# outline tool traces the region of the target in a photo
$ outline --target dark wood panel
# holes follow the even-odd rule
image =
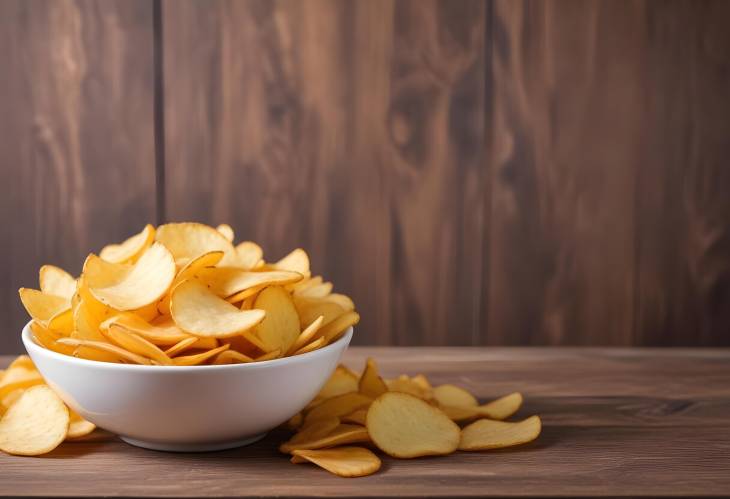
[[[489,281],[484,303],[488,316],[482,321],[489,343],[514,344],[632,344],[633,338],[635,267],[635,207],[636,172],[643,167],[642,145],[647,124],[644,118],[646,47],[645,5],[635,2],[612,1],[570,2],[518,2],[497,0],[494,4],[491,78],[493,86],[491,204],[487,212],[489,223]]]
[[[79,442],[65,443],[44,458],[25,458],[0,454],[0,495],[99,497],[103,496],[186,497],[213,496],[238,497],[354,497],[728,497],[730,493],[730,387],[730,349],[428,348],[352,348],[346,352],[344,362],[360,371],[367,356],[374,356],[385,376],[424,373],[435,384],[451,382],[466,387],[484,401],[518,389],[525,394],[525,404],[515,419],[539,413],[544,427],[537,441],[526,446],[496,451],[457,453],[443,457],[403,460],[383,456],[383,468],[372,476],[356,479],[341,479],[310,465],[291,465],[276,447],[288,434],[278,430],[251,446],[226,451],[198,454],[153,452],[130,446],[105,432]],[[0,357],[0,367],[10,359]]]
[[[637,290],[637,341],[646,344],[679,345],[730,345],[730,167],[730,99],[727,94],[730,83],[730,31],[726,28],[730,15],[730,3],[721,1],[683,2],[652,2],[648,22],[648,47],[647,110],[652,119],[646,125],[651,130],[646,145],[646,160],[637,171],[637,236],[639,267]]]
[[[480,342],[478,323],[483,270],[481,266],[484,183],[484,2],[337,2],[184,2],[164,2],[167,211],[170,218],[232,223],[240,237],[259,241],[273,259],[300,244],[311,252],[313,267],[354,298],[363,317],[357,336],[357,343],[464,344]]]
[[[152,4],[145,0],[55,2],[35,0],[3,0],[0,5],[0,157],[0,213],[4,240],[0,249],[0,314],[4,323],[0,338],[0,352],[20,351],[20,329],[27,319],[16,291],[21,286],[37,287],[37,268],[48,262],[78,273],[85,256],[105,244],[137,231],[146,223],[155,220],[152,94]]]

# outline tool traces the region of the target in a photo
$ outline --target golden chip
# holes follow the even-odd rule
[[[373,358],[368,358],[366,362],[366,367],[359,381],[359,392],[374,399],[387,392],[388,391],[388,387],[378,373],[377,365]]]
[[[299,355],[313,351],[318,349],[326,345],[325,338],[318,338],[293,353],[294,356]]]
[[[221,224],[216,227],[216,230],[224,236],[229,242],[233,242],[235,237],[234,231],[233,230],[231,226],[227,224]]]
[[[280,260],[272,265],[273,268],[280,270],[286,270],[299,273],[306,277],[310,276],[310,262],[307,254],[302,248],[297,248]]]
[[[28,389],[21,396],[5,413],[0,421],[0,450],[10,454],[32,456],[46,453],[56,448],[66,437],[69,425],[69,413],[66,407],[59,397],[48,387],[44,385],[40,385]]]
[[[131,237],[119,244],[111,244],[106,246],[100,251],[99,256],[107,262],[123,264],[123,263],[135,262],[146,249],[153,243],[155,236],[155,228],[148,223],[141,232]]]
[[[349,423],[358,424],[364,426],[366,425],[367,409],[359,409],[350,414],[342,417],[341,420],[344,423]]]
[[[335,370],[323,388],[321,389],[316,398],[319,399],[327,399],[347,393],[358,391],[358,376],[343,365],[339,365]]]
[[[170,223],[158,227],[156,234],[156,240],[165,245],[172,254],[176,263],[181,267],[204,254],[214,251],[224,251],[224,261],[228,258],[233,258],[234,249],[231,243],[222,234],[211,227],[197,223]]]
[[[323,321],[324,317],[320,316],[300,333],[295,341],[288,350],[287,355],[290,355],[295,352],[299,350],[312,341],[320,327]]]
[[[0,381],[0,401],[10,393],[18,389],[24,389],[44,382],[42,377],[35,367],[30,367],[23,365],[10,365]]]
[[[297,295],[306,298],[324,298],[330,294],[333,288],[333,284],[330,282],[324,282],[317,285],[307,287]]]
[[[224,345],[198,354],[179,357],[175,357],[173,360],[174,365],[181,366],[189,366],[202,364],[208,360],[216,356],[220,353],[228,349],[230,345],[224,344]]]
[[[451,384],[442,384],[433,389],[433,397],[438,404],[444,406],[469,407],[474,407],[478,406],[478,400],[469,392],[461,388]]]
[[[70,301],[76,290],[76,279],[74,278],[64,270],[58,267],[51,265],[44,265],[40,268],[39,275],[39,282],[40,288],[43,293],[58,296],[66,299]]]
[[[220,353],[215,359],[213,363],[217,365],[224,364],[230,364],[247,363],[252,362],[255,360],[237,351],[228,349]]]
[[[88,421],[71,409],[68,409],[70,417],[69,425],[66,439],[71,439],[83,437],[93,432],[97,428],[94,424]]]
[[[333,293],[323,298],[324,301],[336,304],[344,310],[342,311],[351,311],[355,309],[355,305],[351,298],[343,294]]]
[[[377,447],[393,457],[410,458],[422,456],[450,454],[459,446],[460,428],[441,411],[417,397],[405,393],[389,392],[380,396],[373,402],[368,411],[366,421],[370,437]]]
[[[380,469],[381,463],[380,459],[368,449],[357,447],[342,447],[334,449],[306,450],[299,450],[293,451],[293,456],[291,460],[294,463],[301,463],[307,461],[311,462],[336,475],[343,477],[359,477],[369,475],[374,473]]]
[[[173,345],[187,338],[196,338],[181,330],[174,322],[170,316],[162,316],[150,323],[130,313],[121,313],[108,319],[100,325],[101,330],[106,329],[113,325],[124,329],[128,332],[136,334],[157,345]]]
[[[300,326],[303,328],[310,324],[320,316],[324,317],[322,325],[328,324],[344,314],[345,310],[337,304],[319,299],[302,298],[294,297],[294,303],[300,318]]]
[[[196,277],[208,286],[213,293],[232,302],[238,302],[254,294],[265,286],[276,285],[283,285],[301,280],[302,275],[295,272],[283,271],[253,272],[231,267],[218,267],[198,270]]]
[[[496,420],[502,420],[511,416],[517,412],[523,403],[523,398],[520,392],[516,392],[502,397],[484,405],[480,406],[480,414],[485,417]]]
[[[482,419],[471,424],[462,429],[461,438],[459,446],[460,450],[470,451],[503,448],[527,443],[537,438],[541,431],[541,419],[537,416],[533,416],[519,422],[507,422]]]
[[[277,350],[272,351],[255,358],[254,361],[257,362],[272,360],[279,358],[281,355],[281,350],[277,349]]]
[[[126,330],[113,323],[109,328],[103,331],[106,336],[113,342],[125,349],[129,351],[143,356],[163,365],[172,365],[172,360],[161,350],[157,346],[140,336]]]
[[[252,328],[262,321],[266,314],[263,310],[252,310],[242,311],[209,291],[207,287],[195,280],[189,280],[181,283],[173,290],[171,298],[171,313],[174,321],[181,329],[195,336],[223,338],[237,335]]]
[[[255,328],[244,333],[244,337],[266,352],[277,350],[285,352],[293,345],[299,335],[299,317],[289,294],[281,286],[270,286],[260,292],[254,304],[254,310],[264,311],[266,316]],[[238,313],[251,313],[251,311],[246,312],[242,311]]]
[[[329,344],[335,341],[349,328],[357,324],[360,318],[358,312],[351,311],[345,313],[328,324],[323,326],[318,332],[318,336],[325,338],[326,343]]]
[[[340,419],[336,417],[327,417],[312,422],[306,426],[302,426],[302,421],[298,422],[301,427],[298,433],[293,436],[290,440],[280,446],[280,450],[285,453],[290,452],[283,449],[287,446],[297,445],[303,442],[317,440],[329,434],[337,428],[340,424]]]
[[[92,351],[96,350],[100,353],[106,353],[112,355],[113,360],[101,360],[105,357],[97,357],[91,354],[86,354],[84,350],[76,349],[76,356],[93,360],[112,362],[117,362],[121,359],[137,364],[148,365],[152,364],[151,360],[112,344],[100,341],[84,340],[72,338],[60,338],[57,343],[73,346],[86,347]]]
[[[294,443],[290,442],[280,445],[280,451],[284,453],[290,453],[295,450],[302,450],[319,449],[354,443],[365,443],[370,441],[367,429],[360,425],[344,424],[340,424],[329,433],[318,438],[306,440]]]
[[[75,348],[57,343],[57,340],[61,337],[34,320],[31,322],[30,327],[34,340],[40,345],[49,350],[66,355],[73,355],[74,349]]]
[[[305,416],[305,425],[316,420],[329,417],[341,417],[362,408],[369,406],[372,402],[372,398],[356,392],[347,393],[328,399],[312,408]]]
[[[63,328],[64,324],[72,322],[71,306],[69,299],[60,296],[44,293],[38,290],[26,288],[21,288],[19,291],[20,298],[22,303],[31,317],[46,327],[54,329]]]
[[[229,258],[227,264],[244,270],[251,270],[258,267],[257,266],[262,262],[263,252],[261,248],[256,244],[250,241],[245,241],[235,246],[234,256]]]
[[[422,383],[414,382],[408,375],[400,375],[398,378],[386,381],[389,391],[407,393],[422,399],[425,400],[432,400],[432,394],[429,390],[425,389]]]

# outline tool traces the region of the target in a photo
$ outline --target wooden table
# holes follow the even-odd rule
[[[351,348],[344,361],[358,369],[366,356],[376,357],[385,375],[425,373],[434,383],[450,382],[464,386],[485,400],[514,390],[521,390],[527,399],[520,416],[539,414],[544,422],[543,432],[537,442],[518,448],[478,453],[459,453],[445,457],[404,460],[385,459],[380,473],[360,479],[341,479],[310,465],[292,465],[275,447],[287,434],[278,431],[251,447],[205,454],[171,454],[144,450],[126,445],[111,435],[99,434],[84,442],[66,443],[49,455],[35,459],[0,455],[0,496],[148,496],[188,497],[197,496],[434,496],[546,497],[565,496],[610,497],[730,496],[730,350],[650,349],[488,348]]]

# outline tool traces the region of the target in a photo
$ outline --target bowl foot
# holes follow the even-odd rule
[[[174,452],[203,452],[225,450],[248,445],[258,441],[265,437],[267,433],[263,433],[244,439],[232,441],[211,443],[194,443],[190,444],[180,443],[150,442],[123,436],[119,436],[123,441],[131,445],[152,450]]]

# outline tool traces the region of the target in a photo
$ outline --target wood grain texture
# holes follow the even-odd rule
[[[375,357],[385,375],[425,373],[434,384],[450,382],[466,387],[484,400],[519,389],[527,399],[517,418],[539,413],[545,426],[538,440],[526,446],[490,452],[459,453],[444,457],[409,460],[384,459],[383,469],[375,475],[358,479],[341,479],[309,465],[292,465],[275,447],[287,434],[280,430],[254,445],[234,450],[202,454],[179,454],[148,451],[128,446],[111,435],[102,433],[82,442],[64,444],[44,458],[25,458],[0,455],[0,496],[155,497],[259,497],[263,496],[294,497],[328,496],[373,497],[730,497],[730,387],[730,349],[688,349],[468,348],[353,348],[346,353],[345,363],[359,371],[368,355]]]
[[[422,344],[472,343],[478,340],[478,313],[482,274],[483,128],[484,6],[482,2],[344,2],[320,0],[311,2],[168,2],[164,3],[167,149],[168,218],[232,223],[241,238],[259,241],[273,259],[300,245],[311,251],[313,268],[355,299],[363,317],[356,340],[361,343]]]
[[[644,108],[649,116],[645,161],[637,171],[637,252],[639,258],[637,292],[637,341],[646,344],[683,345],[730,345],[730,169],[726,166],[730,153],[730,100],[726,91],[729,82],[730,34],[725,23],[730,17],[730,3],[719,1],[689,2],[653,2],[648,24],[647,51],[647,101]]]
[[[0,336],[0,352],[20,351],[20,329],[28,318],[16,294],[19,286],[38,287],[38,267],[48,262],[78,273],[86,254],[137,231],[148,221],[154,220],[154,177],[152,117],[151,3],[144,1],[25,1],[3,0],[0,4],[0,159],[0,222],[3,229],[3,243],[0,247],[0,314],[5,325]]]

